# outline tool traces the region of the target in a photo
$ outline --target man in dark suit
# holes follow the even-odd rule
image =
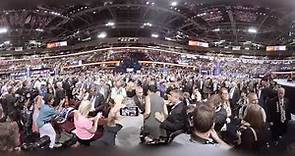
[[[91,103],[92,106],[91,111],[89,115],[92,116],[96,116],[96,114],[100,111],[102,111],[104,104],[104,96],[97,90],[99,90],[98,86],[94,85],[93,85],[90,90],[90,94],[88,98],[88,99]]]
[[[240,91],[236,83],[234,82],[233,81],[231,89],[229,90],[230,106],[231,107],[233,116],[237,116],[238,114],[238,107],[237,103],[240,98]]]
[[[62,87],[63,88],[65,92],[65,96],[66,96],[70,99],[74,98],[73,97],[72,92],[72,86],[75,86],[73,85],[72,85],[70,80],[68,77],[64,82],[63,80]]]
[[[262,89],[261,87],[261,92],[259,98],[259,105],[263,107],[265,110],[267,115],[268,114],[269,114],[268,106],[267,105],[269,102],[269,100],[275,97],[275,92],[271,85],[270,86],[270,82],[267,82],[269,81],[264,79],[261,81]]]
[[[287,131],[287,128],[289,120],[291,120],[291,114],[289,108],[289,100],[283,96],[285,96],[285,89],[283,88],[279,88],[277,91],[277,97],[276,97],[269,101],[268,108],[269,108],[268,121],[270,122],[272,134],[275,141],[279,141],[277,140],[282,137]]]
[[[176,131],[180,130],[187,131],[189,126],[187,112],[186,114],[187,108],[187,106],[182,101],[182,92],[178,90],[172,90],[168,96],[169,101],[170,101],[173,106],[169,114],[165,120],[165,118],[164,114],[157,113],[156,112],[155,117],[160,123],[161,121],[160,128],[167,130],[168,134],[170,134]]]

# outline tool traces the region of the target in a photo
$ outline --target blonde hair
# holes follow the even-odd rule
[[[79,106],[78,110],[79,114],[81,114],[83,116],[87,116],[89,113],[91,109],[91,104],[89,100],[83,100]]]

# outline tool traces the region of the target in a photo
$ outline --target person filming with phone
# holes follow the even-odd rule
[[[115,107],[117,108],[114,114],[116,114],[115,117],[115,123],[120,125],[123,127],[122,128],[117,134],[115,141],[116,146],[125,148],[129,148],[136,147],[140,142],[140,137],[141,129],[143,126],[144,119],[143,114],[141,114],[140,110],[135,101],[134,98],[136,94],[135,86],[134,82],[131,81],[127,83],[126,89],[126,93],[127,97],[123,97],[122,102],[115,102],[117,103]],[[117,98],[115,98],[115,101],[118,101]]]

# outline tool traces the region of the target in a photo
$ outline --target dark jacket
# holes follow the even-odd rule
[[[111,127],[107,125],[104,126],[104,129],[102,137],[98,140],[92,143],[95,145],[102,146],[115,146],[115,141],[116,135],[119,130],[121,130],[122,126],[118,124],[117,124],[113,127]]]
[[[214,129],[218,132],[221,130],[224,125],[225,123],[226,125],[227,113],[225,109],[221,107],[221,108],[218,109],[218,111],[216,111],[215,121],[215,125]]]
[[[240,134],[240,143],[234,148],[237,150],[250,153],[255,153],[260,152],[258,153],[265,152],[269,152],[269,144],[271,137],[270,132],[266,129],[268,129],[268,126],[266,124],[263,128],[259,129],[250,128],[250,126],[246,126],[242,127],[242,125],[239,130]]]
[[[9,94],[7,94],[7,96],[6,94],[2,100],[2,104],[3,112],[6,118],[7,117],[9,116],[11,120],[12,119],[14,121],[18,120],[17,119],[17,110],[15,106],[15,104],[17,100],[13,95]]]
[[[104,96],[100,93],[98,92],[95,96],[96,98],[94,102],[94,107],[95,111],[89,113],[91,114],[88,115],[92,116],[95,116],[98,112],[103,111],[103,110],[105,106],[104,100]],[[89,96],[88,100],[91,100],[92,98],[92,96]]]
[[[267,117],[267,118],[269,122],[273,122],[275,124],[279,124],[281,121],[281,111],[277,112],[277,104],[279,101],[278,97],[276,97],[272,99],[269,102],[268,107],[269,113]],[[286,98],[284,98],[284,104],[286,120],[288,122],[290,119],[291,121],[291,115],[289,107],[290,107],[289,100]]]
[[[187,106],[182,102],[173,108],[167,118],[160,124],[160,128],[164,129],[171,132],[175,132],[175,131],[183,129],[183,130],[187,131],[187,130],[189,126],[187,112],[186,114]]]

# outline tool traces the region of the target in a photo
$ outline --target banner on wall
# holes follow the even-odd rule
[[[47,43],[47,48],[54,48],[58,47],[67,46],[67,41],[61,41],[63,42],[59,42]]]
[[[9,75],[17,79],[20,79],[28,77],[35,77],[42,76],[55,75],[56,71],[53,69],[48,68],[38,69],[32,69],[28,68],[25,70],[23,70],[16,72],[11,73],[11,75]]]
[[[241,46],[232,46],[232,50],[241,50]]]
[[[23,51],[23,47],[15,47],[15,51]]]
[[[189,45],[192,46],[206,47],[209,47],[209,43],[196,41],[189,41]]]
[[[287,50],[286,46],[267,46],[266,49],[266,51],[286,51]]]

